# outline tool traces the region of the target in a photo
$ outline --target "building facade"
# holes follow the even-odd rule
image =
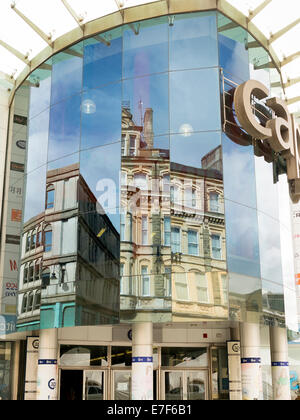
[[[142,399],[179,400],[240,399],[295,399],[299,388],[297,368],[289,369],[289,346],[292,366],[297,366],[298,301],[294,266],[293,187],[287,176],[289,162],[284,152],[273,150],[270,142],[251,136],[237,118],[235,92],[239,86],[251,79],[264,84],[272,96],[281,97],[280,76],[267,51],[243,28],[216,9],[146,17],[85,38],[54,55],[33,71],[15,94],[15,107],[11,114],[6,189],[2,211],[1,268],[2,290],[8,287],[0,306],[5,329],[14,321],[16,326],[0,343],[2,347],[4,379],[0,392],[3,399]],[[263,127],[283,114],[253,93],[251,105],[256,121]],[[14,207],[10,207],[17,188],[22,189]],[[27,149],[14,150],[15,141]]]

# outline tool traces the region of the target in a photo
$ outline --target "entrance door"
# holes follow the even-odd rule
[[[182,371],[172,370],[168,371],[162,371],[162,400],[205,400],[208,398],[207,393],[208,386],[207,385],[207,371],[203,370],[195,371]]]
[[[106,399],[105,379],[106,373],[105,371],[97,370],[84,370],[83,393],[83,400],[102,400]]]
[[[115,400],[131,400],[131,370],[113,370],[112,372],[113,378],[112,385],[113,383],[112,395],[112,399]]]

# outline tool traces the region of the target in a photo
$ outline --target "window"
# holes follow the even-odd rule
[[[197,301],[203,303],[208,303],[209,299],[208,298],[208,286],[206,277],[204,273],[191,273],[194,279],[195,279],[195,283],[197,292]]]
[[[147,266],[143,266],[141,267],[142,277],[142,295],[145,296],[150,296],[150,279],[148,273],[148,268]]]
[[[164,219],[164,245],[166,246],[170,246],[171,244],[171,219],[169,216],[165,216]]]
[[[47,268],[43,270],[42,275],[42,289],[46,289],[46,288],[50,283],[50,272],[49,268]]]
[[[28,280],[30,282],[32,282],[34,278],[34,267],[33,263],[30,263],[29,267],[29,271]]]
[[[120,294],[124,294],[124,281],[123,277],[124,273],[124,264],[122,264],[124,263],[120,264]]]
[[[30,292],[28,295],[27,308],[27,312],[32,311],[33,307],[33,292]]]
[[[126,150],[125,148],[126,144],[126,135],[123,134],[121,140],[121,146],[122,154],[120,155],[125,156],[126,152],[125,154]]]
[[[212,258],[217,259],[221,259],[221,244],[220,235],[214,234],[211,236],[212,248]]]
[[[198,232],[193,230],[188,230],[188,254],[193,255],[199,255],[198,242]]]
[[[184,273],[174,273],[175,282],[176,296],[178,300],[188,300],[188,291],[187,287],[186,274]]]
[[[47,187],[46,198],[46,209],[49,209],[54,207],[54,187],[55,186],[51,185]]]
[[[120,218],[120,240],[123,241],[125,240],[125,213],[121,213]]]
[[[139,188],[141,190],[147,190],[147,179],[146,175],[142,173],[139,173],[134,175],[134,183],[135,187]]]
[[[180,191],[178,186],[171,186],[170,189],[170,197],[171,203],[181,204],[180,203]]]
[[[176,227],[172,227],[171,230],[171,249],[173,253],[177,253],[181,251],[180,234],[180,228]]]
[[[36,261],[34,267],[34,280],[38,280],[40,277],[40,266],[39,261]]]
[[[142,245],[148,245],[148,217],[146,216],[142,216],[142,221],[141,219],[142,225]]]
[[[34,297],[34,304],[33,308],[34,310],[39,309],[40,309],[41,299],[41,291],[39,290],[37,290]]]
[[[166,296],[171,296],[172,292],[172,281],[171,266],[166,266],[165,269],[165,280],[166,278],[165,286],[165,290]]]
[[[163,175],[162,185],[162,189],[164,193],[170,193],[170,176],[168,173],[167,175]]]
[[[131,156],[135,156],[136,152],[135,154],[136,146],[136,136],[132,135],[130,135],[129,148],[129,155]]]
[[[211,192],[209,195],[210,205],[210,211],[215,212],[219,212],[219,194],[215,192]]]
[[[26,237],[26,241],[25,252],[28,252],[30,250],[31,244],[31,235],[29,232]]]
[[[185,206],[190,207],[196,207],[196,192],[195,188],[188,187],[185,192]]]
[[[26,266],[28,265],[24,266],[23,279],[23,284],[26,284],[28,281],[28,266]]]
[[[24,294],[23,296],[21,309],[21,313],[23,313],[27,312],[27,302],[28,298],[27,294]]]
[[[46,231],[44,233],[44,251],[47,252],[51,251],[52,247],[52,232],[51,228],[48,227]]]
[[[35,249],[36,245],[36,233],[34,233],[31,237],[31,241],[30,248],[31,250]]]

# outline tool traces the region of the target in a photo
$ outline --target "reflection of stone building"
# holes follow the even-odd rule
[[[122,132],[122,207],[123,213],[121,219],[121,312],[123,320],[148,320],[151,313],[151,320],[162,321],[214,318],[227,318],[228,312],[224,210],[222,170],[220,163],[220,148],[216,149],[202,159],[202,165],[206,164],[205,169],[170,163],[169,150],[153,147],[153,114],[151,109],[147,109],[144,116],[144,127],[136,126],[128,109],[123,109]]]
[[[119,295],[118,258],[119,236],[105,214],[101,214],[100,208],[96,208],[96,200],[79,172],[79,165],[75,164],[59,169],[48,171],[45,211],[24,223],[19,284],[18,307],[18,329],[35,328],[49,328],[75,325],[85,323],[93,324],[112,323],[118,320]],[[112,262],[110,268],[104,264],[108,258]]]

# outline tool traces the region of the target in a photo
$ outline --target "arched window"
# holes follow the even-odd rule
[[[38,261],[35,261],[34,268],[34,281],[39,280],[40,278],[40,271],[41,269],[40,260],[36,260]]]
[[[33,292],[29,292],[28,296],[27,307],[27,312],[28,312],[32,311],[33,307]]]
[[[21,313],[23,313],[27,312],[27,306],[28,296],[26,292],[23,296],[21,309]]]
[[[40,309],[41,299],[41,291],[39,290],[37,290],[34,297],[34,302],[33,309],[35,310]]]
[[[52,230],[51,225],[47,225],[45,228],[44,233],[44,252],[48,252],[51,251],[52,247]]]
[[[23,278],[23,284],[26,284],[28,281],[28,264],[26,264],[24,265]]]
[[[26,236],[26,239],[25,252],[28,252],[30,250],[31,244],[31,234],[29,231]]]
[[[28,278],[28,282],[32,282],[34,278],[34,264],[32,261],[29,265]]]
[[[147,178],[146,174],[142,173],[138,173],[134,175],[134,183],[135,187],[139,188],[141,190],[147,190],[148,186],[147,185]]]

